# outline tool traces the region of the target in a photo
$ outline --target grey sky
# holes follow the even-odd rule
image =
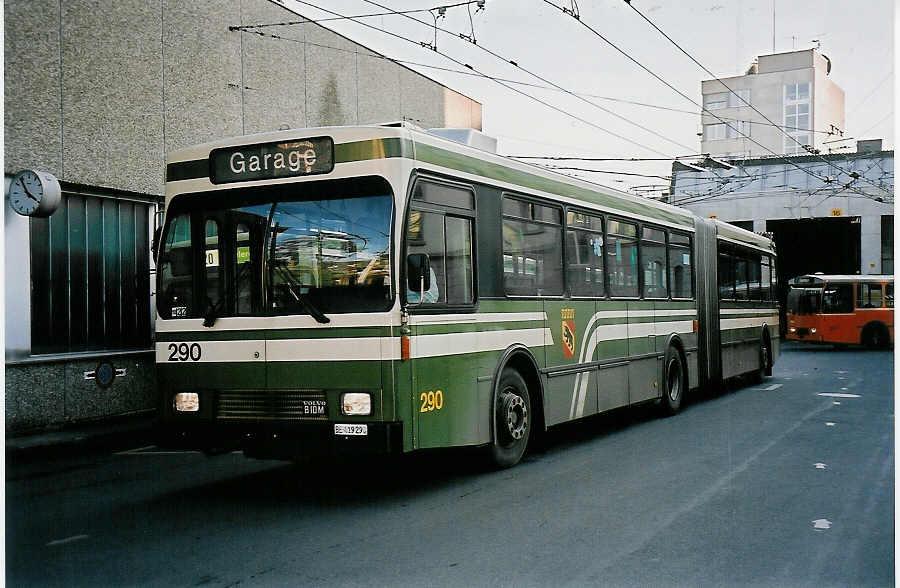
[[[592,97],[588,99],[663,136],[651,134],[564,93],[523,86],[516,87],[596,125],[640,144],[629,143],[553,110],[490,81],[469,75],[413,66],[422,73],[482,102],[484,131],[499,138],[500,153],[526,155],[573,155],[603,157],[653,157],[682,155],[699,152],[699,116]],[[571,91],[695,112],[700,109],[654,78],[563,12],[540,0],[487,0],[486,10],[473,14],[474,32],[479,44]],[[846,122],[845,137],[885,139],[885,148],[894,148],[893,1],[877,0],[861,3],[845,1],[774,0],[776,52],[810,48],[818,38],[821,52],[833,60],[832,79],[845,90]],[[633,4],[719,78],[743,74],[756,56],[773,52],[773,1],[727,0],[686,1],[634,0]],[[581,19],[653,72],[700,103],[700,80],[710,78],[621,0],[581,0],[577,2]],[[324,25],[393,58],[454,69],[464,69],[430,50],[347,21],[331,21]],[[489,75],[545,85],[522,71],[491,56],[460,39],[438,33],[437,49]],[[434,31],[399,15],[364,19],[367,23],[419,41],[433,41]],[[589,167],[666,176],[671,170],[670,162],[620,163],[610,162]],[[364,0],[331,0],[324,2],[309,2],[348,16],[384,11]],[[454,7],[438,23],[441,28],[471,35],[467,8]],[[582,177],[619,187],[662,183],[660,179],[581,173]],[[455,3],[451,1],[376,0],[394,10],[407,10]],[[297,11],[311,19],[331,16],[307,5],[295,4]],[[554,4],[572,7],[571,0],[553,0]],[[412,15],[433,23],[427,12]]]

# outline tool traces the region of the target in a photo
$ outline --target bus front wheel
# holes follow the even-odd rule
[[[517,371],[507,367],[501,374],[494,412],[494,440],[490,447],[490,458],[493,464],[501,468],[511,467],[520,461],[528,444],[532,426],[531,401],[525,381]]]

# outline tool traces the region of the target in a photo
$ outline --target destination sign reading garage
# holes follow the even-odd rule
[[[260,144],[225,148],[213,150],[210,155],[210,178],[213,184],[219,184],[328,173],[334,169],[334,145],[331,137],[315,137],[296,141]]]

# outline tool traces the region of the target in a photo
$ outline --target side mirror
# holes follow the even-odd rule
[[[151,248],[154,261],[158,261],[158,256],[160,240],[162,228],[161,226],[157,226],[154,232]]]
[[[407,289],[413,292],[422,293],[429,290],[431,286],[430,281],[430,262],[427,254],[416,253],[407,255]]]

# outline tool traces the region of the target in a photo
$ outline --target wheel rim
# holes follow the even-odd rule
[[[507,390],[502,393],[501,398],[500,410],[498,414],[499,428],[503,435],[506,441],[512,443],[520,440],[525,437],[528,425],[528,410],[524,399],[512,390]]]
[[[667,394],[671,402],[675,402],[679,399],[681,392],[681,366],[679,361],[673,357],[669,362],[667,366]]]

